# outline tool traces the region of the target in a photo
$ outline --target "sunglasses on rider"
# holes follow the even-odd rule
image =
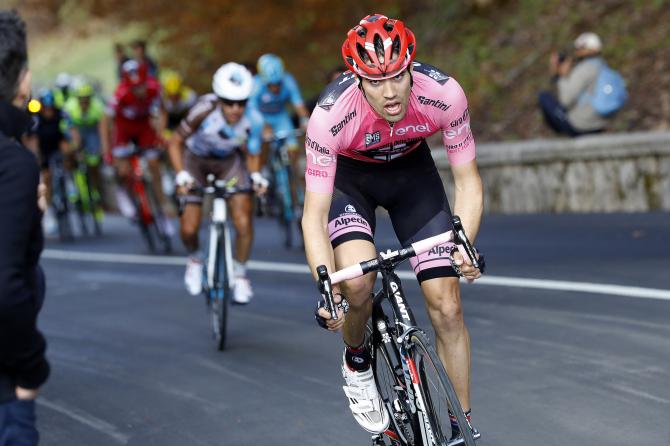
[[[232,100],[221,98],[219,98],[224,105],[228,106],[232,106],[237,105],[241,107],[245,107],[247,103],[248,99],[240,100]]]

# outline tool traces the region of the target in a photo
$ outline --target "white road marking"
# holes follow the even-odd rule
[[[476,281],[476,284],[484,285],[578,292],[621,296],[633,298],[670,300],[670,290],[596,283],[537,279],[514,277],[491,276],[487,275]],[[92,262],[101,262],[135,264],[152,265],[172,265],[183,266],[187,263],[184,257],[175,257],[110,253],[92,253],[73,251],[46,249],[41,256],[46,259]],[[291,273],[296,274],[309,274],[309,268],[302,264],[250,260],[247,265],[250,270]],[[413,273],[399,270],[398,274],[401,279],[411,279],[415,277]]]
[[[64,415],[112,438],[120,444],[128,444],[130,437],[124,434],[111,424],[98,418],[74,408],[69,408],[61,404],[56,403],[41,396],[37,400],[38,404],[48,408]]]

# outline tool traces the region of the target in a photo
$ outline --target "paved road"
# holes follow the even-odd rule
[[[251,306],[232,308],[228,351],[219,354],[213,347],[202,299],[188,297],[183,290],[181,265],[134,264],[53,259],[61,251],[146,254],[135,229],[118,218],[107,224],[108,234],[100,240],[81,240],[67,246],[51,241],[43,263],[48,277],[48,298],[39,322],[48,340],[53,373],[41,396],[38,413],[43,445],[318,445],[368,445],[368,439],[351,418],[340,388],[339,364],[341,343],[336,336],[317,329],[310,314],[315,297],[313,284],[306,274],[251,270],[256,296]],[[670,445],[670,385],[670,301],[593,293],[478,284],[464,287],[464,309],[473,344],[473,417],[484,436],[480,445],[617,445],[640,444]],[[489,216],[477,244],[487,253],[491,275],[600,283],[670,290],[668,245],[670,240],[670,217],[666,215]],[[254,259],[277,262],[304,263],[303,253],[283,250],[272,221],[259,221]],[[420,323],[427,324],[415,283],[405,282]],[[382,219],[377,240],[384,246],[396,245],[387,222]]]

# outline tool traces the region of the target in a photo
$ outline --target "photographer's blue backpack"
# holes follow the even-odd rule
[[[600,66],[597,78],[592,93],[585,93],[585,98],[599,115],[604,116],[609,116],[620,110],[627,101],[628,97],[625,81],[619,72],[609,67],[602,59],[598,59],[596,63]]]

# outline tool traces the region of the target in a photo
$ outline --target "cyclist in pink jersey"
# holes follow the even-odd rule
[[[399,241],[403,245],[452,229],[450,206],[426,141],[427,137],[440,131],[448,154],[455,185],[454,212],[460,216],[468,238],[473,242],[479,229],[483,207],[482,185],[475,159],[475,145],[471,130],[466,96],[457,81],[434,67],[414,61],[416,46],[414,35],[401,21],[376,14],[366,17],[349,32],[341,50],[348,70],[325,89],[310,120],[306,137],[306,196],[302,223],[308,262],[315,276],[316,266],[323,264],[331,271],[376,257],[373,237],[375,229],[375,210],[378,205],[386,208]],[[470,340],[462,315],[459,275],[473,282],[482,272],[466,262],[457,250],[451,255],[453,246],[444,245],[413,259],[411,263],[422,289],[431,322],[435,330],[437,350],[453,383],[469,421],[470,411],[469,377],[470,373]],[[342,329],[345,346],[342,371],[346,383],[343,387],[356,421],[365,429],[374,433],[382,432],[389,426],[389,416],[375,386],[365,335],[365,323],[369,319],[372,305],[370,298],[376,274],[369,274],[334,287],[349,301],[349,312],[334,322],[323,308],[317,308],[316,317],[320,325],[333,331]]]

